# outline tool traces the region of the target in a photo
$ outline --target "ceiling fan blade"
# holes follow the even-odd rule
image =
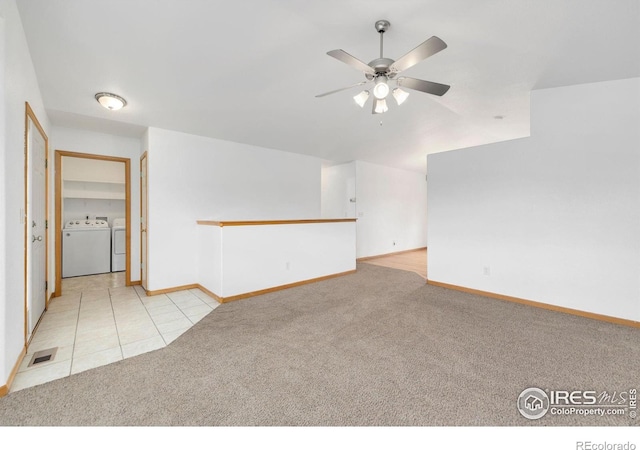
[[[324,93],[314,96],[317,98],[326,96],[339,92],[358,86],[360,86],[369,82],[370,81],[363,81],[347,87],[345,87]]]
[[[327,52],[328,55],[333,57],[359,70],[369,74],[374,75],[375,73],[374,69],[364,62],[358,59],[341,49],[338,49]]]
[[[446,43],[436,36],[433,36],[391,64],[390,69],[393,72],[401,72],[413,66],[419,62],[433,55],[447,47]]]
[[[397,80],[399,86],[423,92],[434,95],[441,96],[445,94],[449,90],[450,86],[448,85],[433,82],[407,77],[402,77]]]

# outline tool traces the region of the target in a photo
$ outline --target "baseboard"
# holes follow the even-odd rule
[[[427,280],[427,284],[463,292],[479,295],[490,298],[507,301],[524,305],[531,306],[552,311],[564,313],[587,318],[615,324],[637,328],[640,328],[640,322],[630,320],[616,317],[593,313],[534,301],[490,292],[440,282],[431,280]]]
[[[237,295],[226,297],[218,297],[221,303],[226,303],[269,293],[317,282],[342,276],[356,273],[356,270],[343,272],[334,274],[315,278],[269,288]]]
[[[420,247],[422,248],[418,248],[389,253],[372,256],[358,258],[357,257],[356,262],[361,262],[382,257],[397,255],[407,253],[423,250],[427,250],[427,247]]]
[[[249,292],[227,297],[222,297],[199,284],[193,284],[174,287],[151,291],[147,291],[147,296],[151,296],[196,288],[201,290],[214,298],[220,303],[225,303],[265,294],[294,287],[317,282],[355,273],[356,273],[356,270],[353,270],[310,279],[269,288],[257,291]]]
[[[223,303],[222,298],[213,292],[209,290],[203,286],[199,284],[196,286],[201,290],[207,294],[212,297],[220,303]]]
[[[178,291],[192,289],[201,287],[197,284],[188,284],[190,285],[185,285],[168,288],[157,290],[147,290],[146,293],[147,296],[152,296],[164,294]]]
[[[9,390],[16,376],[24,358],[26,355],[26,347],[24,347],[21,352],[18,358],[10,375],[6,385],[0,386],[0,398],[6,396],[9,392]]]
[[[132,281],[130,282],[130,286],[134,286],[141,285],[141,280],[135,280],[137,281]]]

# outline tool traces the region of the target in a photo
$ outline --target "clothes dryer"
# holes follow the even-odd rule
[[[126,270],[126,222],[125,218],[117,218],[113,220],[111,231],[112,234],[111,241],[112,252],[111,257],[111,272],[118,272]]]

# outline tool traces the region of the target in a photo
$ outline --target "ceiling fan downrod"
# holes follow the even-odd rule
[[[383,57],[383,34],[387,31],[390,26],[390,22],[386,20],[378,20],[375,24],[376,29],[380,35],[380,59],[384,58]]]

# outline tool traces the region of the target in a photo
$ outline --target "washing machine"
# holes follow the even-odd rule
[[[62,234],[62,278],[107,273],[111,271],[111,230],[107,221],[101,220],[75,220],[66,222]]]
[[[111,230],[112,235],[111,240],[112,253],[111,256],[111,272],[118,272],[126,270],[126,222],[125,218],[117,218],[113,220]]]

